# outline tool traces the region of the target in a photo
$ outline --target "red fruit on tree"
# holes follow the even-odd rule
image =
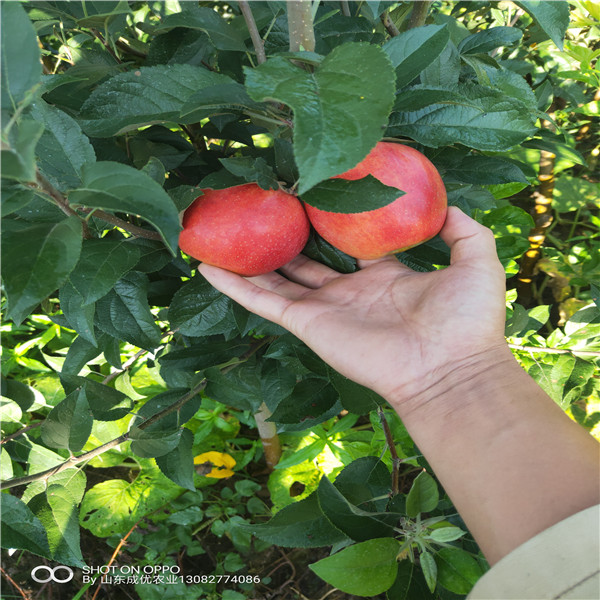
[[[374,259],[405,250],[429,240],[439,232],[445,221],[447,206],[447,197],[443,182],[436,168],[423,154],[408,146],[380,141],[364,160],[352,169],[336,177],[348,180],[356,180],[371,175],[386,185],[396,187],[406,193],[389,204],[376,210],[357,213],[334,213],[306,205],[306,211],[313,226],[320,235],[334,246],[353,257],[363,259]]]
[[[203,262],[246,276],[253,276],[270,272],[286,264],[302,250],[308,238],[310,225],[303,206],[296,197],[279,190],[264,190],[254,183],[250,183],[221,190],[204,190],[204,194],[195,200],[185,212],[179,244],[182,251]]]

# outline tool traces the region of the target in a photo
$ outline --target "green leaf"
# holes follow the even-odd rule
[[[92,534],[98,537],[107,537],[118,533],[124,535],[136,522],[181,494],[181,488],[169,480],[154,466],[153,468],[143,468],[133,482],[116,479],[101,482],[87,491],[80,508],[80,525],[90,530]]]
[[[119,279],[135,266],[140,257],[140,251],[138,247],[124,240],[93,239],[84,240],[79,261],[69,277],[71,283],[80,295],[82,304],[87,305],[93,303],[108,293]]]
[[[290,467],[298,465],[302,463],[311,461],[319,455],[324,449],[327,441],[320,439],[307,446],[295,451],[284,459],[280,460],[274,468],[277,469],[286,469]]]
[[[5,481],[12,478],[14,474],[13,471],[13,467],[11,458],[9,454],[5,448],[0,448],[0,480]]]
[[[230,341],[225,341],[208,338],[204,343],[194,344],[188,347],[176,349],[161,355],[159,361],[161,368],[161,375],[172,388],[178,385],[191,385],[191,380],[195,372],[225,363],[232,359],[241,355],[249,349],[249,345],[237,339]]]
[[[432,530],[429,535],[430,538],[436,542],[443,543],[454,541],[460,538],[466,534],[466,532],[457,527],[440,527],[440,528]]]
[[[33,200],[35,193],[33,189],[6,179],[2,179],[2,185],[0,197],[2,210],[2,215],[5,217],[12,213],[25,207]]]
[[[264,105],[253,101],[248,95],[243,85],[236,82],[229,83],[220,83],[200,90],[192,94],[187,100],[180,111],[181,118],[186,122],[197,122],[209,116],[223,112],[223,110],[239,112],[245,109],[251,109],[261,111]]]
[[[450,92],[446,89],[416,86],[399,94],[394,107],[400,111],[392,113],[388,133],[392,135],[406,135],[427,146],[436,147],[458,143],[480,150],[500,151],[509,149],[522,142],[534,132],[532,112],[521,103],[498,91],[475,84],[464,83],[454,92]]]
[[[243,410],[250,410],[254,413],[258,412],[260,406],[264,400],[259,367],[255,364],[243,364],[226,373],[216,368],[207,370],[207,384],[206,393],[208,397],[222,403]]]
[[[584,207],[588,204],[593,205],[600,196],[600,184],[583,179],[579,177],[572,177],[561,173],[560,177],[555,181],[552,207],[559,212],[570,212]]]
[[[518,28],[506,26],[493,27],[473,34],[465,38],[459,43],[458,48],[459,53],[464,54],[470,54],[487,53],[499,47],[508,46],[512,46],[518,43],[523,36],[522,31]]]
[[[376,457],[370,456],[364,456],[355,460],[344,468],[337,477],[334,485],[342,494],[345,498],[354,504],[368,511],[385,510],[387,505],[391,488],[391,475],[384,463]],[[328,434],[332,435],[333,429]]]
[[[78,512],[77,507],[69,490],[59,484],[51,484],[46,491],[35,496],[29,501],[28,505],[43,525],[47,533],[52,559],[60,563],[80,567],[86,566],[81,553],[80,542],[80,534]]]
[[[260,539],[279,546],[288,547],[307,548],[327,546],[341,542],[347,539],[345,535],[332,525],[324,516],[319,506],[316,491],[306,498],[281,509],[271,520],[266,523],[257,525],[251,525],[247,527],[252,534]]]
[[[318,183],[353,167],[364,158],[382,136],[394,96],[394,77],[393,68],[385,52],[378,47],[363,43],[349,43],[335,48],[324,60],[314,73],[310,74],[286,60],[278,57],[269,60],[255,69],[246,69],[246,87],[250,96],[257,101],[272,100],[282,101],[294,110],[294,152],[300,175],[299,193],[302,194]]]
[[[418,566],[406,558],[399,563],[398,574],[393,586],[388,591],[387,596],[388,600],[436,600],[430,591],[424,578],[423,571]]]
[[[130,429],[129,436],[131,440],[131,451],[138,456],[145,458],[159,457],[168,453],[177,448],[181,435],[181,429],[170,431],[161,430],[141,429],[134,427]]]
[[[12,222],[5,222],[5,230],[2,237],[3,269],[3,276],[9,307],[7,316],[20,324],[35,306],[62,285],[77,263],[81,249],[82,225],[78,217],[72,216],[57,223],[45,223],[34,225]]]
[[[406,86],[441,54],[449,40],[449,31],[445,25],[428,25],[421,27],[417,27],[401,33],[384,44],[383,49],[389,56],[396,73],[398,89]]]
[[[235,176],[241,178],[246,182],[255,182],[264,190],[279,189],[279,184],[275,174],[264,158],[240,157],[235,158],[222,158],[218,160],[225,168],[228,171]]]
[[[162,19],[161,24],[154,30],[157,32],[166,31],[176,27],[195,29],[203,31],[210,37],[211,41],[217,49],[246,52],[246,47],[244,41],[238,29],[234,28],[213,9],[206,7],[194,7],[185,11],[168,15]]]
[[[193,433],[188,429],[184,427],[181,432],[178,445],[164,455],[156,457],[156,462],[161,471],[165,475],[176,484],[191,491],[195,490],[193,474],[194,476],[193,455],[192,448],[194,440]]]
[[[338,396],[333,386],[325,380],[316,378],[301,380],[294,388],[290,396],[281,400],[269,420],[277,423],[294,424],[304,423],[306,428],[317,423],[325,421],[328,417],[323,418],[337,404]]]
[[[413,483],[406,500],[406,512],[409,517],[414,518],[420,513],[429,512],[435,509],[439,501],[439,492],[434,479],[424,471],[417,476]]]
[[[319,503],[323,512],[332,524],[350,538],[360,542],[375,537],[382,537],[393,534],[392,521],[398,518],[388,514],[368,511],[358,507],[348,500],[336,486],[329,481],[324,475],[319,483],[318,492]]]
[[[135,454],[146,458],[164,455],[178,446],[182,431],[181,426],[194,416],[200,406],[200,397],[196,395],[174,410],[173,408],[189,390],[180,388],[166,391],[155,396],[146,402],[136,414],[135,418],[131,423],[129,436],[132,441],[131,448]],[[139,427],[143,422],[166,410],[171,410],[153,423],[143,428]]]
[[[114,285],[114,290],[99,300],[96,305],[96,324],[100,329],[118,339],[124,339],[141,348],[152,350],[160,346],[161,332],[149,307],[147,297],[148,279],[145,274],[135,271],[130,271]]]
[[[61,373],[65,374],[78,375],[81,371],[88,363],[101,354],[102,349],[79,335],[71,343],[62,367]]]
[[[123,393],[107,385],[82,377],[63,373],[61,376],[61,381],[66,392],[70,394],[78,388],[84,388],[88,403],[93,415],[94,419],[101,421],[111,421],[120,419],[125,416],[131,411],[132,405],[132,400]]]
[[[108,137],[151,124],[171,121],[180,123],[180,111],[192,94],[203,88],[221,84],[232,83],[230,78],[198,66],[179,64],[140,68],[136,70],[118,74],[96,88],[84,103],[81,109],[81,126],[86,133],[93,137]]]
[[[422,570],[428,587],[431,592],[435,590],[437,579],[437,566],[435,561],[432,555],[429,551],[424,551],[419,555],[420,561],[420,565]]]
[[[40,100],[34,104],[29,114],[37,121],[44,125],[44,131],[36,148],[39,169],[56,188],[63,192],[81,185],[81,170],[84,164],[96,162],[96,158],[94,150],[89,140],[82,132],[77,122],[64,112]]]
[[[17,498],[9,494],[1,494],[2,509],[1,514],[1,532],[0,543],[3,548],[11,548],[22,549],[42,557],[51,558],[50,548],[46,531],[43,525],[27,505]]]
[[[29,18],[20,2],[2,2],[0,6],[2,26],[0,42],[1,58],[1,102],[3,110],[10,107],[14,110],[18,104],[25,98],[27,92],[40,81],[42,70],[37,36]]]
[[[441,87],[449,90],[455,88],[458,84],[461,71],[461,58],[455,45],[450,39],[442,52],[427,68],[423,70],[420,76],[421,83],[428,86],[437,87]]]
[[[76,331],[79,335],[89,343],[97,347],[97,344],[94,329],[95,305],[83,305],[83,299],[76,288],[68,281],[61,289],[59,295],[60,307],[70,327]]]
[[[82,170],[83,188],[73,191],[69,197],[71,204],[137,215],[150,222],[159,232],[173,255],[176,251],[180,229],[178,210],[173,201],[163,188],[146,174],[127,165],[108,161],[85,164]]]
[[[235,328],[235,323],[231,309],[232,300],[214,288],[201,276],[197,275],[181,287],[174,295],[170,305],[168,315],[172,327],[179,330],[182,334],[197,337],[228,332]]]
[[[8,136],[9,146],[2,144],[1,157],[2,161],[1,168],[1,174],[3,178],[27,182],[32,182],[36,181],[36,169],[35,150],[44,128],[43,124],[29,119],[22,119],[19,123],[13,126]]]
[[[436,554],[435,559],[437,566],[437,576],[439,584],[450,591],[457,594],[468,594],[473,586],[483,574],[483,569],[476,559],[464,550],[453,547],[451,548],[443,548]]]
[[[385,591],[391,587],[397,575],[398,565],[396,558],[400,545],[398,541],[391,538],[382,538],[365,541],[346,548],[335,554],[310,565],[310,569],[327,582],[342,591],[347,593],[365,597],[372,597]]]
[[[78,505],[82,501],[86,486],[86,477],[84,471],[80,468],[75,467],[69,468],[50,476],[47,479],[34,481],[27,486],[21,499],[26,503],[35,496],[46,491],[49,486],[56,484],[68,491],[74,505]]]
[[[458,181],[480,185],[505,184],[515,182],[529,183],[527,179],[519,167],[511,162],[497,157],[493,157],[482,155],[468,155],[463,158],[460,163],[449,168],[445,169],[445,177],[456,179]]]
[[[93,418],[84,389],[74,391],[52,409],[42,424],[41,430],[44,443],[54,448],[67,449],[74,453],[81,450],[87,441],[91,433],[93,422]]]
[[[369,211],[384,207],[405,194],[405,192],[394,187],[387,186],[373,176],[369,175],[361,179],[357,180],[331,179],[317,184],[301,196],[302,200],[308,204],[322,210],[340,213],[357,213]]]
[[[526,11],[551,39],[560,50],[562,50],[564,38],[569,25],[570,10],[568,2],[563,0],[556,0],[549,2],[546,0],[527,0],[527,1],[514,2]]]

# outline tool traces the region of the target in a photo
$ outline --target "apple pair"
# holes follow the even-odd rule
[[[201,261],[247,276],[263,274],[281,267],[301,252],[307,241],[311,223],[319,234],[334,246],[353,257],[363,259],[373,259],[405,250],[430,239],[438,233],[444,223],[447,204],[445,189],[441,178],[435,167],[424,155],[410,147],[394,143],[380,142],[358,166],[337,177],[349,180],[361,179],[370,174],[386,185],[398,188],[406,193],[393,202],[379,209],[358,213],[337,213],[324,211],[302,203],[294,196],[280,190],[264,190],[252,183],[221,190],[206,190],[185,212],[179,243],[183,251]]]

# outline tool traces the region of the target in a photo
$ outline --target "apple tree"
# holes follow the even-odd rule
[[[441,173],[449,201],[493,230],[507,277],[507,338],[521,362],[563,409],[590,430],[598,423],[599,289],[598,141],[592,136],[598,121],[599,10],[593,2],[516,2],[260,1],[256,2],[31,1],[2,3],[2,235],[5,356],[2,373],[2,489],[3,546],[77,568],[93,563],[93,551],[80,545],[81,532],[116,545],[143,521],[165,523],[165,507],[186,511],[178,523],[192,527],[202,520],[203,494],[222,477],[242,476],[252,464],[266,464],[272,474],[255,488],[235,485],[242,497],[269,488],[265,510],[223,520],[221,531],[247,553],[271,545],[317,551],[310,567],[316,575],[348,595],[396,598],[452,598],[465,596],[488,566],[431,469],[383,398],[335,372],[298,339],[276,325],[250,313],[210,286],[196,271],[197,262],[177,247],[182,213],[206,189],[218,190],[248,183],[297,195],[304,204],[334,212],[354,213],[386,206],[395,196],[375,181],[331,179],[360,163],[379,140],[400,142],[423,152]],[[427,271],[448,266],[449,250],[438,237],[397,256],[414,270]],[[302,252],[342,272],[354,272],[357,263],[313,232]],[[200,596],[213,588],[201,581],[184,593]],[[199,543],[189,536],[179,543],[190,551]],[[242,563],[229,571],[256,575]],[[238,588],[252,596],[252,582]]]

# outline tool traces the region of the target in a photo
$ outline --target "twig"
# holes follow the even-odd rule
[[[122,364],[122,368],[111,373],[101,382],[105,385],[130,368],[135,362],[139,358],[148,352],[147,350],[140,350],[133,356],[124,363]]]
[[[93,36],[97,38],[104,46],[114,59],[120,64],[123,64],[120,58],[110,46],[102,35],[97,29],[91,28],[90,31],[92,32]]]
[[[310,0],[290,0],[287,2],[288,14],[288,22],[290,45],[290,52],[295,52],[302,50],[313,52],[315,48],[315,39],[313,26]]]
[[[348,0],[341,0],[340,2],[342,14],[347,17],[351,16]]]
[[[122,38],[119,38],[115,43],[116,46],[125,52],[137,57],[142,58],[147,58],[147,54],[136,49],[131,46]]]
[[[153,240],[162,241],[162,236],[157,232],[150,231],[134,225],[115,216],[98,209],[88,208],[82,208],[82,212],[89,214],[93,214],[94,217],[127,231],[135,236]]]
[[[392,459],[392,483],[391,496],[396,496],[399,492],[399,468],[402,461],[399,457],[396,450],[392,434],[383,410],[380,406],[378,409],[378,414]]]
[[[68,216],[76,216],[81,218],[75,210],[70,205],[66,197],[49,182],[41,172],[37,171],[36,174],[36,181],[39,187],[42,190],[53,199],[58,207]]]
[[[413,6],[411,14],[408,25],[408,29],[416,28],[424,25],[426,20],[431,3],[431,0],[418,0],[413,2]]]
[[[392,37],[399,36],[400,32],[396,25],[391,19],[387,10],[387,9],[382,12],[380,19],[388,32]]]
[[[266,63],[266,57],[263,40],[262,40],[258,31],[257,26],[251,11],[249,4],[247,0],[238,0],[238,4],[248,28],[255,51],[258,64]]]
[[[20,436],[27,432],[40,426],[43,421],[40,421],[33,424],[29,425],[14,433],[4,438],[0,441],[0,446]]]
[[[580,354],[590,356],[600,356],[600,351],[591,351],[567,349],[549,348],[543,347],[525,346],[514,344],[508,344],[509,347],[513,349],[531,352],[553,354],[570,354],[575,356]]]
[[[111,565],[116,559],[122,548],[125,544],[128,538],[134,531],[138,526],[142,519],[139,519],[121,540],[115,549],[106,567],[110,567]],[[96,600],[98,594],[102,586],[98,585],[91,600]]]
[[[21,595],[24,600],[31,600],[31,596],[24,590],[10,577],[3,567],[0,566],[0,571],[2,574],[14,587]]]
[[[0,490],[7,489],[30,483],[42,479],[46,479],[76,465],[90,460],[130,439],[131,430],[96,448],[78,456],[73,456],[66,461],[49,469],[35,474],[0,482]],[[208,380],[204,379],[191,390],[183,396],[176,402],[134,427],[139,430],[145,429],[169,414],[178,410],[203,390],[206,386]],[[261,340],[248,351],[240,357],[239,361],[221,369],[221,373],[225,373],[245,362],[262,347],[272,341],[274,337],[266,337]]]

